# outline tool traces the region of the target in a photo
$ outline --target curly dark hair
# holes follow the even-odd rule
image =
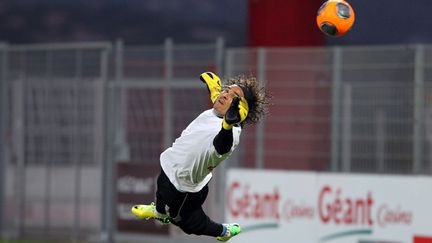
[[[246,118],[243,122],[243,124],[254,124],[258,123],[261,118],[267,113],[267,109],[269,102],[270,97],[267,93],[264,87],[260,87],[260,82],[252,75],[240,75],[235,77],[229,78],[225,80],[224,85],[237,85],[244,88],[245,86],[248,91],[249,95],[245,95],[248,102],[249,110],[248,114]]]

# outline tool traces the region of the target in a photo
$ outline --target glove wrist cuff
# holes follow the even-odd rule
[[[232,125],[227,123],[224,118],[222,124],[223,129],[227,130],[231,130],[233,128],[234,124],[232,124]]]

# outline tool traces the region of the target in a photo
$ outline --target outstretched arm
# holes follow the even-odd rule
[[[248,105],[245,99],[241,98],[235,97],[232,102],[230,106],[223,119],[222,126],[221,130],[216,136],[213,141],[213,145],[214,145],[217,152],[221,155],[226,153],[230,151],[233,143],[232,127],[236,124],[240,123],[246,119],[248,112]]]
[[[222,155],[230,151],[233,143],[233,136],[232,129],[226,130],[223,128],[221,128],[221,129],[214,139],[213,142],[213,144],[218,154]]]

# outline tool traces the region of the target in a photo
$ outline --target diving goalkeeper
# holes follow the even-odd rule
[[[213,104],[213,108],[202,112],[196,119],[192,121],[170,147],[163,152],[160,156],[161,171],[157,180],[156,204],[144,205],[136,205],[132,207],[132,213],[142,219],[155,219],[165,223],[171,223],[181,228],[185,233],[190,234],[213,236],[220,241],[227,241],[241,232],[241,225],[234,223],[222,224],[212,221],[205,213],[202,208],[208,193],[208,184],[212,176],[212,170],[230,156],[239,143],[241,131],[245,124],[255,124],[264,116],[267,103],[267,97],[263,89],[259,87],[258,80],[253,77],[239,76],[228,80],[222,89],[220,77],[211,72],[206,72],[200,75],[201,81],[206,84],[210,94],[210,98]]]

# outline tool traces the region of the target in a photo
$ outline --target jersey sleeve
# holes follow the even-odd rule
[[[220,155],[226,154],[227,153],[232,150],[231,149],[233,144],[233,134],[232,129],[226,130],[222,128],[221,129],[219,132],[215,137],[213,141],[213,144],[217,153]]]

